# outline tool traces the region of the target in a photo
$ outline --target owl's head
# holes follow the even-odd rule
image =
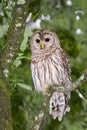
[[[31,50],[32,51],[37,51],[42,52],[40,51],[44,52],[42,51],[47,50],[55,48],[60,48],[60,44],[59,40],[57,36],[54,32],[52,32],[49,30],[38,30],[40,31],[36,31],[33,35],[30,42]]]

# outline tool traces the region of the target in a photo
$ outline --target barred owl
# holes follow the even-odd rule
[[[31,39],[30,44],[32,56],[31,57],[31,67],[32,75],[34,83],[35,88],[38,92],[42,92],[44,95],[48,94],[48,89],[50,92],[50,88],[54,86],[54,85],[58,87],[59,86],[66,86],[70,84],[71,83],[71,79],[70,77],[71,73],[70,62],[68,55],[66,54],[62,48],[61,48],[59,39],[55,33],[49,30],[39,30],[34,33]],[[65,93],[60,93],[56,91],[55,91],[50,99],[50,113],[53,117],[54,119],[58,118],[59,121],[61,121],[63,116],[65,113],[70,111],[70,108],[68,104],[68,100],[70,99],[70,94],[69,92]]]

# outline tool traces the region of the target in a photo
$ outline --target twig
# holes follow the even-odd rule
[[[83,96],[83,94],[77,89],[75,90],[79,97],[86,103],[87,103],[87,99]]]
[[[41,124],[39,130],[44,130],[50,118],[50,117],[49,113],[44,119]]]

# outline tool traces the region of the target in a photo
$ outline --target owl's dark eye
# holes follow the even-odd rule
[[[48,42],[51,40],[49,38],[45,38],[45,41]]]
[[[40,43],[40,39],[36,39],[36,42],[39,43]]]

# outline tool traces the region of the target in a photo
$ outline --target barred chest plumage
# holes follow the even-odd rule
[[[40,61],[35,63],[33,62],[31,63],[32,75],[34,83],[35,89],[39,92],[41,92],[45,94],[48,90],[50,86],[56,85],[59,86],[57,85],[61,85],[65,86],[69,84],[70,80],[69,80],[69,76],[65,66],[63,63],[62,59],[61,58],[61,54],[60,52],[56,50],[55,53],[54,53],[48,57]],[[68,78],[66,78],[67,76]]]

